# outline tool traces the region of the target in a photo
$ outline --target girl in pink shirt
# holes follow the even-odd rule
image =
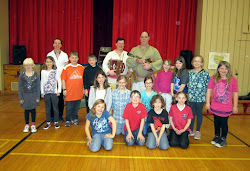
[[[171,82],[173,74],[169,69],[170,69],[172,62],[171,60],[167,59],[163,61],[163,70],[158,73],[157,76],[155,83],[155,89],[164,99],[166,103],[166,109],[168,113],[170,110],[171,105],[172,101],[171,90]]]
[[[228,132],[228,117],[233,113],[238,113],[238,87],[236,78],[232,77],[230,65],[229,63],[225,61],[221,61],[218,66],[217,68],[217,72],[211,77],[209,82],[208,84],[206,100],[206,107],[212,114],[213,112],[214,118],[215,136],[211,143],[212,144],[218,147],[223,147],[227,145],[226,141],[226,137]],[[212,100],[210,100],[210,99],[212,95]],[[222,128],[222,131],[220,131],[220,128]]]

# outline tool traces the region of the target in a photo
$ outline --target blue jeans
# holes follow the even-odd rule
[[[150,149],[155,149],[156,147],[156,139],[153,133],[151,132],[149,133],[148,134],[148,140],[147,138],[146,146]],[[164,131],[164,133],[162,135],[161,140],[160,138],[159,148],[165,150],[169,148],[169,144],[166,131]],[[159,133],[156,134],[159,136]]]
[[[102,144],[106,150],[111,150],[113,146],[113,139],[111,138],[105,138],[103,137],[107,134],[96,134],[92,136],[92,143],[93,144],[89,145],[89,147],[92,152],[96,152],[100,150]]]
[[[135,143],[140,146],[143,146],[145,144],[145,140],[144,142],[139,139],[137,139],[137,138],[139,131],[139,127],[137,130],[133,131],[132,132],[133,137],[134,135],[134,139],[132,139],[129,141],[126,140],[127,134],[128,136],[128,131],[125,131],[125,136],[124,137],[125,143],[129,146],[131,146],[135,144]]]
[[[150,125],[149,124],[145,122],[143,130],[143,135],[147,135],[147,129],[148,129]]]
[[[125,134],[124,127],[125,123],[118,123],[117,121],[117,126],[116,135],[118,135],[122,133],[124,136]]]

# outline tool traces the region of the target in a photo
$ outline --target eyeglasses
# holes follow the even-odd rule
[[[148,82],[144,83],[147,85],[154,84],[152,82]]]
[[[126,82],[118,82],[118,84],[126,84]]]

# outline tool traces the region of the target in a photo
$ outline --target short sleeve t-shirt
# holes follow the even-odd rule
[[[83,66],[78,64],[75,66],[68,64],[63,70],[61,75],[61,79],[66,81],[66,85],[67,95],[65,98],[65,101],[74,101],[79,100],[83,98],[83,76],[84,70]]]
[[[88,115],[86,117],[90,122],[92,130],[92,135],[99,134],[97,133],[102,134],[106,134],[111,133],[111,128],[108,123],[108,119],[111,115],[107,112],[109,111],[104,110],[104,111],[99,119],[95,114],[95,117],[93,118],[91,118],[91,113],[88,113]]]
[[[155,129],[157,133],[160,133],[161,128],[163,124],[168,124],[169,122],[168,118],[168,114],[166,110],[164,108],[160,114],[158,114],[153,110],[155,109],[151,109],[148,113],[148,118],[147,122],[150,124],[154,124]],[[151,127],[149,127],[148,130],[148,132],[152,132]]]
[[[233,92],[238,92],[238,86],[237,81],[235,77],[231,77],[231,83],[227,83],[227,80],[221,79],[217,82],[214,81],[214,77],[212,76],[209,81],[208,85],[208,89],[212,89],[212,99],[210,108],[212,113],[213,113],[219,116],[226,117],[232,114],[233,102],[232,100],[233,96]]]
[[[136,130],[140,127],[141,119],[146,118],[147,116],[147,112],[145,106],[141,103],[139,103],[137,107],[133,107],[132,103],[128,103],[125,108],[123,115],[123,118],[128,120],[129,122],[130,127],[131,131],[135,131]],[[126,124],[124,127],[124,131],[127,131]]]
[[[187,121],[188,119],[192,119],[193,118],[193,114],[191,108],[188,106],[186,104],[184,108],[181,112],[177,106],[177,104],[173,104],[175,105],[172,105],[170,109],[169,116],[171,116],[172,117],[175,128],[179,130],[184,129],[187,123]],[[185,131],[189,131],[189,127],[188,129]],[[173,129],[171,126],[170,129]]]
[[[176,77],[175,75],[174,79],[173,77],[171,83],[174,83],[174,93],[177,93],[181,85],[181,84],[185,84],[186,85],[184,89],[183,90],[184,93],[187,93],[188,91],[187,85],[189,81],[189,74],[187,70],[183,70],[181,73],[180,78]]]

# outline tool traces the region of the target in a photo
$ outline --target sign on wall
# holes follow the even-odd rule
[[[229,62],[230,54],[230,53],[213,52],[212,52],[209,53],[209,58],[208,69],[217,69],[217,67],[220,61],[225,61]]]

